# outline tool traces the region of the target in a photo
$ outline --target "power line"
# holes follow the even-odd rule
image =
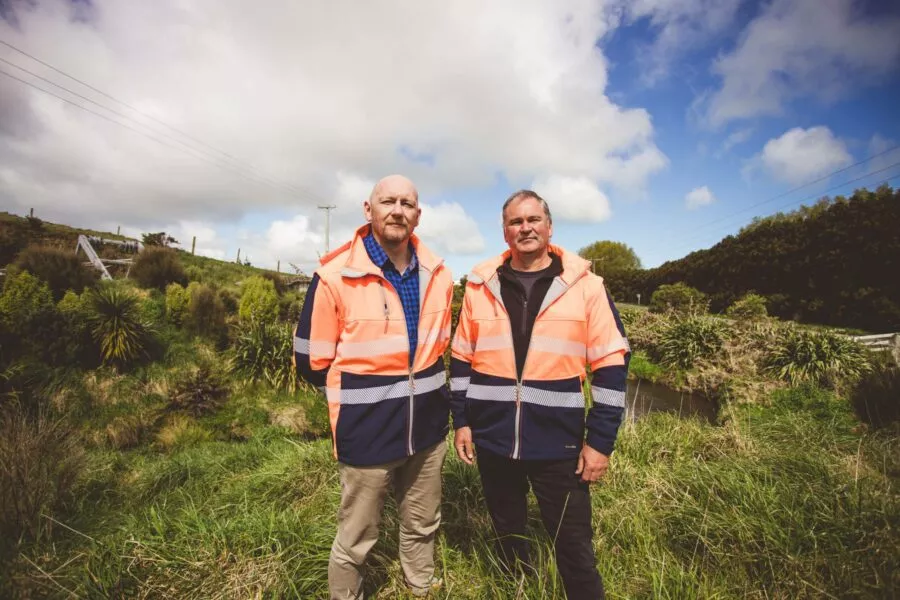
[[[161,132],[153,131],[155,135],[161,135],[181,145],[180,148],[166,142],[142,130],[137,129],[108,116],[90,109],[72,100],[59,95],[38,86],[33,83],[18,77],[0,68],[0,74],[4,75],[101,118],[145,137],[175,151],[182,151],[194,158],[202,160],[222,169],[238,175],[248,181],[258,184],[262,183],[279,190],[296,194],[296,191],[253,173],[246,173],[205,153]],[[131,118],[50,81],[30,72],[26,69],[13,65],[25,72],[49,83],[75,96],[86,100],[116,115],[139,125],[144,125]]]
[[[767,199],[743,208],[739,210],[694,228],[694,231],[700,230],[748,211],[755,208],[782,198],[800,190],[825,180],[829,179],[834,176],[859,166],[879,157],[892,152],[900,148],[900,144],[895,144],[887,149],[841,169],[834,171],[782,193]]]
[[[786,204],[779,206],[776,212],[779,212],[796,204],[819,198],[828,193],[836,190],[891,169],[900,166],[900,160],[886,167],[867,173],[863,175],[836,185],[816,194],[808,196],[799,200],[793,200]],[[708,234],[702,236],[693,238],[678,246],[683,248],[705,238]],[[709,234],[715,234],[725,230],[720,228],[709,232]],[[883,181],[889,182],[900,175],[895,175]],[[731,228],[734,224],[727,226]]]
[[[156,118],[117,98],[77,78],[4,40],[0,39],[0,44],[105,97],[172,131],[225,157],[231,164],[224,162],[221,158],[212,156],[207,152],[184,143],[184,142],[162,132],[151,129],[155,134],[164,136],[189,149],[207,156],[212,160],[219,161],[228,166],[243,169],[246,175],[256,178],[260,182],[301,196],[305,196],[324,203],[324,199],[308,190],[274,180],[259,173],[257,168],[251,164],[243,162],[229,154],[161,120]],[[8,64],[71,94],[146,128],[147,125],[60,85],[28,70],[1,57],[0,60]]]

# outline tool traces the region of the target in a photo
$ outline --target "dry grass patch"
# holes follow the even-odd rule
[[[156,436],[156,442],[158,446],[167,451],[212,440],[210,432],[205,429],[189,417],[182,415],[173,415],[160,429]]]

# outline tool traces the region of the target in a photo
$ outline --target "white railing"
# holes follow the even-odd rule
[[[107,280],[111,280],[112,278],[103,262],[101,260],[92,246],[86,235],[79,235],[76,250],[76,254],[79,248],[84,252],[91,264],[94,267],[101,272],[101,278]]]

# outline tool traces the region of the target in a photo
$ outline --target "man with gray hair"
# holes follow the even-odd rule
[[[391,488],[396,499],[400,519],[399,556],[406,581],[414,596],[423,596],[441,583],[434,575],[434,538],[440,523],[441,478],[448,428],[449,400],[443,356],[450,339],[450,304],[453,282],[449,269],[412,234],[420,218],[417,190],[407,178],[395,175],[380,180],[363,206],[368,223],[358,229],[353,239],[323,258],[308,288],[295,336],[295,360],[300,376],[326,391],[332,431],[333,449],[340,475],[341,493],[337,532],[331,551],[328,572],[331,599],[362,599],[365,558],[377,540],[383,505]]]
[[[497,550],[504,565],[511,570],[530,565],[526,535],[527,493],[530,485],[536,496],[545,527],[553,541],[557,565],[569,600],[603,598],[604,590],[593,550],[589,485],[605,475],[624,410],[627,367],[630,354],[621,320],[601,278],[590,271],[590,262],[551,243],[552,219],[547,202],[532,190],[521,190],[510,196],[503,206],[503,232],[510,250],[475,267],[469,277],[452,348],[451,371],[451,406],[457,455],[469,465],[477,461],[487,505],[498,537]],[[585,416],[584,380],[586,363],[591,367],[593,404]]]

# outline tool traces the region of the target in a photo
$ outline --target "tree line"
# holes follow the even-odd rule
[[[728,236],[709,249],[701,250],[651,269],[625,268],[604,269],[603,264],[622,264],[630,261],[599,260],[595,263],[598,273],[603,275],[611,292],[617,300],[633,302],[638,294],[647,299],[661,285],[683,282],[709,295],[711,311],[720,312],[749,292],[765,296],[769,314],[797,321],[860,328],[877,332],[900,331],[900,190],[884,185],[873,191],[858,189],[849,197],[824,198],[811,206],[804,206],[794,211],[756,219],[737,234]],[[580,251],[587,258],[596,258],[595,244]]]

